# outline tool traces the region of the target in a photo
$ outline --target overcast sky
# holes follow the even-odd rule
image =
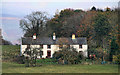
[[[76,0],[76,1],[71,0],[67,1],[69,0],[64,0],[64,3],[63,0],[57,1],[51,0],[51,2],[50,2],[46,0],[43,3],[41,0],[41,2],[37,0],[36,1],[34,0],[26,0],[26,2],[22,0],[20,1],[22,2],[18,2],[18,0],[12,0],[12,2],[11,2],[8,0],[3,0],[0,4],[2,3],[2,5],[0,5],[0,12],[2,9],[2,13],[1,11],[0,14],[3,16],[0,16],[0,20],[3,22],[0,22],[0,28],[2,28],[3,35],[4,39],[8,40],[15,44],[16,43],[18,43],[18,39],[19,39],[23,36],[23,32],[22,31],[19,27],[19,20],[21,19],[32,12],[37,11],[44,11],[48,13],[49,15],[49,17],[53,17],[53,16],[58,8],[59,12],[64,9],[68,8],[77,9],[88,10],[93,6],[95,6],[97,8],[106,9],[104,8],[109,7],[113,9],[113,8],[118,7],[118,0],[114,0],[114,3],[112,0],[104,1],[98,1],[100,0],[95,1],[85,0],[84,2],[79,0],[80,1]]]

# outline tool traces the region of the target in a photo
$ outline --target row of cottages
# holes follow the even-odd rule
[[[50,37],[37,37],[36,39],[36,35],[33,35],[33,37],[23,37],[22,40],[21,50],[21,54],[23,54],[25,50],[27,47],[27,46],[31,46],[32,48],[37,47],[39,48],[40,46],[42,48],[42,52],[43,52],[42,58],[51,57],[52,57],[55,52],[55,51],[59,51],[60,50],[64,47],[68,47],[71,48],[69,47],[77,48],[75,49],[79,52],[83,52],[83,53],[86,58],[88,53],[87,50],[88,48],[87,43],[87,39],[84,37],[79,37],[75,38],[75,34],[72,35],[72,37],[66,38],[56,38],[55,33],[54,33],[52,38]]]

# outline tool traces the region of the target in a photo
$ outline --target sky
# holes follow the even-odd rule
[[[80,1],[76,0],[76,1],[71,0],[67,1],[69,0],[63,0],[57,1],[51,0],[51,2],[47,0],[46,0],[43,2],[44,1],[32,0],[27,1],[29,0],[24,1],[22,0],[21,1],[15,0],[10,1],[8,0],[2,0],[0,3],[0,28],[2,28],[2,34],[4,39],[10,41],[14,44],[18,43],[18,44],[20,43],[19,40],[22,36],[23,37],[24,32],[22,30],[19,26],[19,20],[24,18],[27,15],[31,14],[33,12],[38,11],[47,12],[49,16],[49,17],[53,17],[57,9],[58,11],[59,9],[59,12],[64,9],[68,8],[77,9],[81,9],[87,11],[85,10],[90,10],[91,7],[94,6],[97,8],[106,9],[104,8],[109,7],[113,9],[113,8],[118,7],[118,0],[113,0],[115,1],[110,0],[106,1],[98,0],[97,1],[89,0]]]

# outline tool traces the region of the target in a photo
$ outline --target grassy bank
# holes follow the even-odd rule
[[[20,64],[8,62],[3,62],[3,70],[2,68],[3,73],[118,73],[118,65],[109,65],[111,64],[107,65],[109,64],[105,65],[79,65],[81,64],[77,65],[54,65],[50,64],[52,65],[48,65],[46,64],[45,66],[45,64],[39,67],[24,67],[24,64]]]
[[[3,61],[10,61],[14,59],[15,57],[20,55],[20,46],[18,45],[2,45],[2,57]]]

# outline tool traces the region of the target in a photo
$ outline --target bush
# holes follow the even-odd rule
[[[23,54],[22,56],[18,56],[13,60],[16,62],[20,64],[24,64],[25,62],[25,58]]]
[[[118,64],[120,64],[120,54],[118,55],[113,55],[113,63]]]
[[[63,49],[58,51],[53,54],[53,58],[58,60],[58,63],[61,64],[77,64],[82,62],[80,61],[84,58],[82,53],[77,52],[75,48],[63,48]]]
[[[90,60],[90,56],[91,54],[91,59],[95,61],[101,61],[98,59],[102,59],[102,61],[107,60],[105,61],[109,60],[109,54],[107,49],[104,49],[100,47],[99,48],[93,49],[89,49],[88,52],[89,58]],[[93,55],[94,55],[94,56],[93,57]]]

